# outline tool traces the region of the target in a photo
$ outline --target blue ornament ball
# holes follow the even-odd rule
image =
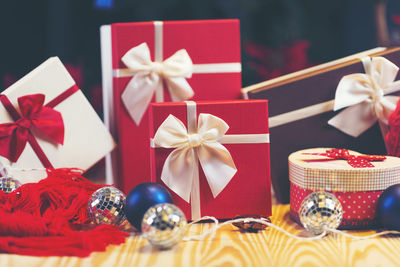
[[[146,182],[148,183],[142,183],[134,187],[129,193],[126,198],[125,211],[126,217],[129,222],[138,230],[140,230],[143,217],[147,210],[151,207],[158,204],[167,203],[173,204],[172,197],[166,188],[156,183]]]
[[[377,210],[376,208],[377,219],[380,223],[383,228],[394,230],[400,230],[400,184],[396,184],[387,188],[380,196],[377,203]]]

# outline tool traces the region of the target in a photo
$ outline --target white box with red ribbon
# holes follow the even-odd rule
[[[71,76],[57,57],[52,57],[1,93],[0,100],[0,162],[5,166],[9,166],[9,174],[23,183],[38,181],[46,176],[45,168],[79,168],[85,170],[89,168],[102,158],[114,148],[115,144],[110,134],[82,92],[76,85]]]

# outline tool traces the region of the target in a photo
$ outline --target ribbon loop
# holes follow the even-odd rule
[[[339,83],[336,92],[334,106],[334,111],[344,108],[347,108],[328,121],[329,124],[350,135],[356,137],[372,126],[378,120],[383,123],[387,124],[388,117],[394,110],[399,97],[395,96],[386,96],[386,94],[392,93],[400,90],[400,81],[394,81],[397,75],[399,68],[394,64],[388,60],[382,57],[376,57],[372,58],[367,57],[362,59],[363,65],[365,70],[365,74],[359,73],[347,75],[342,78]]]
[[[193,64],[186,50],[182,49],[177,52],[162,62],[154,61],[151,60],[150,51],[146,43],[143,43],[130,49],[121,59],[124,64],[135,74],[128,83],[121,97],[125,106],[128,110],[131,117],[137,125],[139,124],[154,94],[161,94],[163,85],[162,81],[165,80],[169,92],[173,101],[182,101],[190,98],[195,94],[186,79],[191,77],[193,70]]]

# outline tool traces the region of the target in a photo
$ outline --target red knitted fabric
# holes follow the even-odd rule
[[[116,226],[106,225],[96,226],[91,224],[87,212],[88,201],[92,193],[103,186],[94,184],[81,176],[81,171],[77,169],[57,169],[47,171],[48,177],[36,183],[24,184],[16,190],[7,194],[0,190],[0,252],[39,256],[77,256],[82,257],[87,256],[94,251],[104,251],[108,244],[122,244],[128,234]]]
[[[400,101],[399,101],[395,110],[389,117],[388,121],[389,127],[389,131],[386,136],[386,141],[388,148],[388,155],[390,155],[400,157]]]

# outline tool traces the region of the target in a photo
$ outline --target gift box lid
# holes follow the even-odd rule
[[[288,93],[296,97],[287,98],[286,105],[281,105],[278,103],[270,103],[270,117],[309,106],[326,101],[334,100],[335,95],[335,90],[341,78],[347,74],[358,73],[363,73],[364,71],[361,59],[368,56],[373,57],[383,56],[397,65],[400,65],[400,56],[399,58],[400,47],[390,48],[380,47],[365,51],[336,60],[305,69],[246,87],[242,88],[242,94],[245,99],[275,98],[277,94]],[[274,122],[274,119],[272,119],[273,124],[269,127],[275,127],[281,125]],[[333,103],[329,103],[330,110],[333,110]],[[314,90],[315,86],[319,88],[319,92]],[[303,97],[306,95],[312,95],[312,97]],[[301,87],[301,91],[297,89]]]
[[[267,133],[269,132],[268,123],[268,101],[264,100],[222,100],[216,101],[213,100],[209,101],[195,101],[197,109],[197,116],[203,112],[209,113],[221,118],[228,123],[229,127],[227,134],[240,134],[244,133],[248,134]],[[184,102],[168,102],[164,103],[151,103],[152,108],[151,113],[152,122],[150,130],[150,136],[154,135],[155,127],[159,126],[166,118],[170,113],[182,119],[182,121],[185,125],[187,120],[186,111],[187,104]],[[248,116],[251,113],[254,115],[251,121]],[[260,123],[253,123],[256,121]],[[250,110],[254,111],[249,113]]]
[[[298,186],[305,189],[334,191],[347,192],[383,190],[392,185],[400,182],[400,158],[389,156],[368,156],[365,158],[360,158],[363,154],[354,151],[340,150],[341,151],[346,151],[346,156],[340,159],[340,155],[336,158],[332,158],[331,151],[340,151],[327,148],[314,148],[297,151],[291,154],[288,159],[289,163],[289,180]],[[347,156],[347,151],[351,156]]]
[[[390,49],[383,47],[378,47],[368,50],[364,51],[344,57],[339,59],[324,63],[311,67],[288,74],[275,78],[252,85],[242,88],[242,93],[245,95],[249,93],[251,94],[279,86],[285,84],[295,82],[299,80],[325,72],[336,69],[359,62],[362,57],[369,56],[379,56],[387,53]]]
[[[49,140],[47,137],[33,129],[32,132],[40,147],[54,168],[61,168],[65,167],[78,168],[86,170],[92,166],[114,148],[115,144],[110,134],[103,124],[101,120],[84,95],[76,86],[74,81],[59,59],[56,57],[51,57],[31,72],[2,92],[9,100],[14,108],[20,113],[21,111],[17,100],[22,96],[37,94],[43,94],[45,98],[44,106],[56,99],[62,99],[52,108],[62,114],[61,115],[64,126],[64,140],[63,144],[57,144]],[[21,155],[16,162],[12,163],[7,158],[1,157],[0,160],[3,165],[11,165],[12,170],[12,175],[23,182],[34,182],[45,177],[44,167],[28,141]],[[14,122],[9,112],[4,105],[0,105],[0,120],[1,124]],[[76,90],[66,96],[70,89],[76,87]],[[25,171],[30,169],[37,169],[39,170]]]
[[[126,68],[125,64],[121,61],[121,57],[130,49],[144,42],[148,45],[153,62],[156,56],[156,39],[159,38],[161,43],[160,60],[163,60],[171,56],[177,51],[181,49],[186,49],[194,64],[225,63],[232,62],[236,62],[240,63],[240,44],[239,19],[221,19],[219,20],[193,20],[171,21],[157,21],[122,23],[116,23],[102,27],[112,27],[113,57],[113,69]],[[156,36],[155,30],[156,24],[161,24],[161,36]],[[213,41],[218,41],[218,43],[213,45]]]

